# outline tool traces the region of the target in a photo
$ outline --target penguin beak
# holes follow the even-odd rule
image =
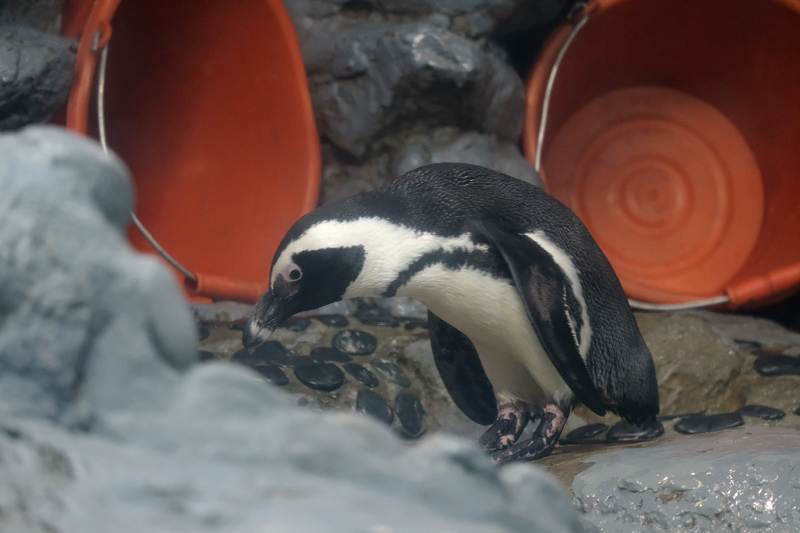
[[[255,347],[267,341],[273,331],[284,322],[287,316],[285,303],[282,298],[275,296],[271,289],[261,297],[255,307],[252,315],[243,331],[243,344],[246,349]]]

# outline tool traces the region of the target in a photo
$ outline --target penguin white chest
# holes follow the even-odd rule
[[[416,274],[397,294],[414,298],[422,302],[435,314],[466,335],[475,346],[485,371],[501,401],[517,399],[541,405],[567,386],[544,350],[528,318],[521,299],[515,287],[506,281],[497,279],[480,270],[468,268],[451,270],[437,263]]]

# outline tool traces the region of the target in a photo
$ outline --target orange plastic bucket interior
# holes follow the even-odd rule
[[[673,303],[727,295],[732,307],[762,303],[790,294],[800,286],[800,2],[793,0],[689,0],[600,0],[590,4],[584,16],[589,17],[565,53],[553,85],[542,150],[542,172],[549,192],[571,207],[586,224],[610,260],[630,298],[657,303]],[[574,26],[565,23],[546,44],[529,79],[524,142],[527,157],[535,161],[544,90],[556,57]]]
[[[316,206],[320,176],[320,152],[300,49],[292,22],[279,0],[238,0],[234,3],[209,0],[102,0],[67,2],[64,13],[64,34],[82,34],[78,56],[77,73],[67,112],[67,127],[97,136],[93,83],[97,55],[92,49],[93,34],[100,32],[99,46],[109,43],[105,93],[105,121],[109,146],[130,166],[137,194],[136,215],[165,250],[199,278],[196,283],[187,282],[187,292],[195,300],[223,299],[253,302],[267,288],[272,257],[282,237],[296,219]],[[128,234],[133,245],[141,251],[156,253],[134,228]]]

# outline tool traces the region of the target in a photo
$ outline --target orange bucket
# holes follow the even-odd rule
[[[633,299],[664,304],[709,299],[726,302],[729,308],[762,304],[788,296],[800,286],[800,1],[788,0],[596,0],[550,36],[528,81],[524,145],[528,159],[539,160],[548,191],[572,208],[591,231],[616,270],[628,295]]]
[[[100,50],[108,45],[107,70],[104,86],[104,120],[109,147],[129,165],[138,194],[136,215],[163,248],[195,276],[186,280],[186,292],[195,300],[221,299],[254,302],[267,287],[272,256],[283,236],[296,219],[316,206],[320,176],[320,151],[300,49],[291,19],[279,0],[238,0],[232,3],[215,0],[71,0],[64,6],[63,33],[70,37],[81,35],[75,79],[67,109],[67,128],[96,136],[97,116],[94,105],[94,78]],[[141,251],[154,252],[152,247],[135,228],[128,234],[133,245]]]

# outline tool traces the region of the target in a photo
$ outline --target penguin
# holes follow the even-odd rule
[[[638,426],[655,420],[660,408],[654,363],[615,272],[589,231],[569,208],[543,190],[522,181],[479,166],[439,162],[409,171],[381,188],[317,208],[299,219],[287,232],[273,257],[268,290],[261,296],[243,332],[243,343],[248,349],[265,342],[276,328],[293,314],[354,297],[411,297],[427,306],[431,346],[438,371],[455,404],[476,423],[490,426],[479,440],[495,463],[542,458],[552,453],[571,410],[580,402],[600,416],[609,411]],[[519,438],[530,421],[539,422],[530,439]]]

